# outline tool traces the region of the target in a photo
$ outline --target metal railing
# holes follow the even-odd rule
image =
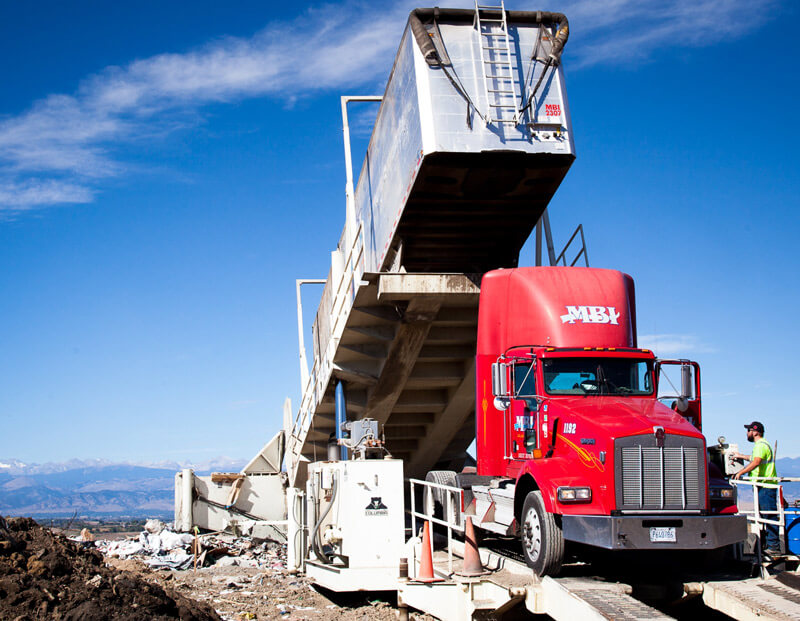
[[[569,264],[570,267],[574,266],[583,255],[584,263],[587,268],[589,265],[588,256],[586,246],[585,238],[582,224],[579,224],[568,241],[567,242],[559,255],[557,256],[553,265],[560,265],[567,266],[566,254],[570,246],[579,234],[580,236],[580,249],[576,255]]]
[[[417,518],[443,526],[447,528],[448,554],[448,573],[453,574],[452,545],[452,535],[454,531],[464,533],[464,526],[461,522],[461,516],[463,504],[463,488],[416,479],[409,479],[412,523],[412,536],[418,536],[416,524]],[[444,519],[436,518],[433,514],[435,507],[434,489],[444,492],[446,499],[446,503],[442,503],[443,515]],[[417,512],[416,505],[415,486],[422,486],[427,502],[423,502],[423,512]],[[433,536],[431,532],[431,554],[433,554]],[[450,521],[455,517],[458,521]],[[416,562],[414,565],[416,574]],[[430,513],[424,510],[429,509]]]
[[[778,526],[780,553],[786,554],[785,521],[785,513],[782,501],[782,484],[790,482],[800,482],[800,477],[777,477],[768,479],[773,481],[777,478],[778,483],[751,478],[745,479],[730,479],[730,483],[737,486],[744,485],[752,487],[753,493],[753,511],[739,509],[739,513],[746,515],[748,521],[758,526],[759,534],[766,530],[766,526]],[[758,489],[776,489],[776,511],[764,511],[759,509]],[[765,516],[775,516],[774,519]],[[758,548],[760,557],[760,544]]]
[[[301,399],[300,407],[295,417],[287,444],[287,466],[292,472],[296,469],[316,409],[323,396],[333,370],[333,358],[347,318],[355,298],[355,293],[364,270],[364,242],[362,225],[358,225],[351,246],[343,253],[341,270],[331,270],[322,296],[329,298],[333,320],[324,331],[315,330],[316,338],[313,365],[308,374]],[[342,243],[346,237],[343,232]]]

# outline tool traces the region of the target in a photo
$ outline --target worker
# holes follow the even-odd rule
[[[733,475],[733,479],[739,479],[744,475],[752,472],[751,477],[758,483],[778,484],[773,447],[764,438],[764,425],[760,422],[755,421],[744,426],[747,431],[747,439],[754,444],[752,456],[739,453],[733,455],[733,459],[749,461],[749,464]],[[759,516],[763,519],[777,520],[777,487],[763,487],[757,485]],[[766,548],[764,552],[769,555],[780,554],[779,530],[777,524],[766,524]]]

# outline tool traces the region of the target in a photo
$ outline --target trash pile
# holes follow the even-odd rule
[[[195,601],[133,573],[119,571],[107,566],[101,553],[89,542],[79,543],[45,529],[29,518],[12,518],[7,521],[0,517],[0,620],[29,619],[35,618],[89,620],[122,619],[133,621],[180,619],[184,621],[216,621],[221,619],[211,606]]]
[[[183,570],[195,567],[199,568],[212,566],[221,567],[237,566],[250,568],[283,570],[285,566],[285,549],[280,543],[264,540],[260,541],[248,536],[238,536],[220,532],[194,535],[174,532],[159,520],[148,520],[143,531],[138,537],[118,541],[98,540],[93,543],[95,547],[108,557],[123,559],[137,559],[153,569]],[[83,534],[75,539],[84,542],[87,536]]]

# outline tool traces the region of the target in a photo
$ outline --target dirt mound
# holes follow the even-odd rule
[[[11,518],[6,523],[0,516],[0,620],[44,619],[97,621],[107,619],[133,621],[180,619],[184,621],[220,620],[220,618],[209,605],[194,601],[149,582],[134,574],[106,567],[102,554],[97,550],[82,546],[39,526],[34,520],[26,518]]]

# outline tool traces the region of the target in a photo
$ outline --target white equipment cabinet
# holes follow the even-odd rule
[[[399,571],[399,562],[404,542],[403,462],[395,459],[358,459],[342,461],[318,462],[310,464],[307,485],[307,515],[308,551],[305,567],[306,574],[317,584],[334,591],[373,590],[396,590]]]

